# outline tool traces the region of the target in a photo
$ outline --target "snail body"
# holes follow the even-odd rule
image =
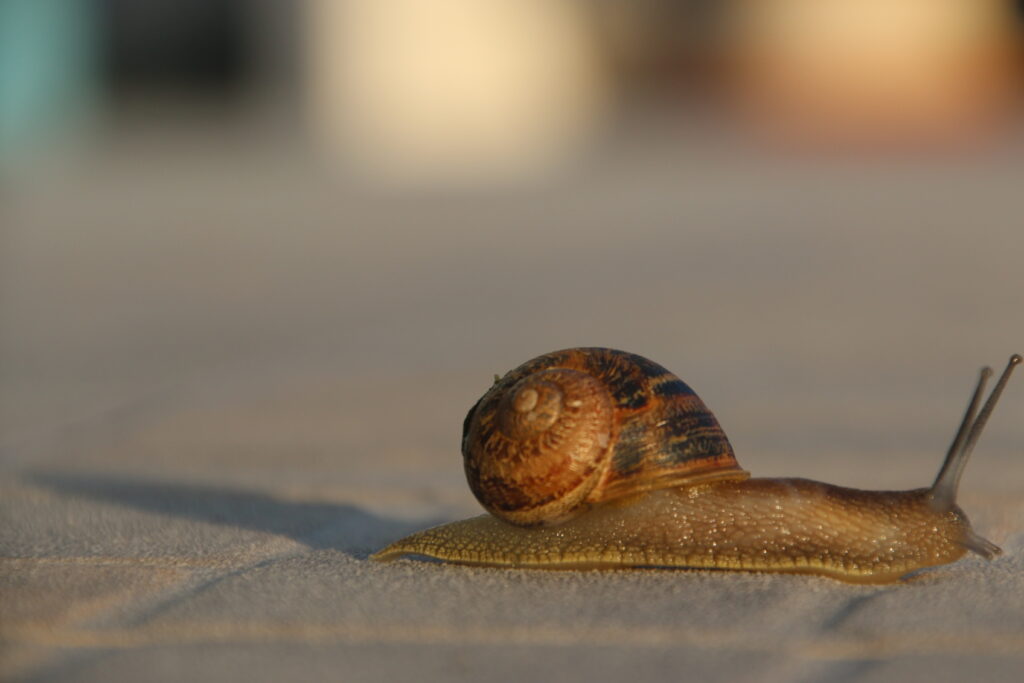
[[[667,567],[813,573],[853,582],[888,583],[917,570],[953,562],[970,551],[991,559],[1000,549],[974,533],[965,514],[954,502],[965,462],[1020,356],[1014,355],[981,412],[977,410],[990,369],[984,369],[960,429],[933,486],[909,491],[864,491],[801,479],[752,478],[739,464],[719,423],[690,387],[659,365],[639,356],[609,349],[580,348],[556,352],[528,361],[496,382],[468,413],[463,430],[464,465],[471,489],[490,514],[421,531],[382,549],[373,559],[388,560],[409,554],[474,565],[552,568]]]

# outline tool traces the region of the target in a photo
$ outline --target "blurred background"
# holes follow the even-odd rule
[[[470,507],[457,456],[460,419],[493,376],[541,353],[571,345],[615,345],[652,357],[691,382],[716,412],[748,467],[760,474],[798,474],[864,486],[919,486],[935,470],[979,367],[1024,350],[1021,195],[1024,183],[1024,3],[1005,0],[437,0],[0,0],[0,456],[5,463],[221,482],[383,506],[389,491],[414,490],[421,505]],[[993,489],[1019,487],[990,460],[1019,469],[1021,396],[1019,386],[984,442]],[[842,456],[866,452],[891,470],[883,479]]]

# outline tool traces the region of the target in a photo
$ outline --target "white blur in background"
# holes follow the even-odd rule
[[[573,0],[380,0],[313,0],[308,7],[309,84],[315,133],[325,146],[361,165],[363,170],[395,179],[472,181],[479,177],[528,176],[578,153],[593,138],[606,112],[607,81],[584,5]]]

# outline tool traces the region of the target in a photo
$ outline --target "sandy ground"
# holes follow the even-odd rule
[[[973,557],[896,586],[856,587],[814,577],[674,571],[555,572],[478,569],[412,561],[372,564],[367,554],[415,529],[479,512],[462,479],[458,442],[463,415],[496,374],[540,353],[572,345],[605,345],[642,353],[676,372],[698,391],[723,423],[744,466],[760,476],[802,476],[867,488],[912,488],[931,482],[982,363],[1001,366],[1012,351],[1024,352],[1023,137],[984,153],[879,162],[786,157],[708,143],[701,131],[646,131],[604,149],[585,165],[531,185],[503,190],[403,192],[338,180],[289,147],[240,131],[142,133],[7,178],[2,188],[0,278],[0,677],[28,681],[520,680],[558,675],[560,680],[903,681],[1019,681],[1024,657],[1024,379],[1009,388],[965,476],[962,501],[977,530],[1007,551],[992,563]]]

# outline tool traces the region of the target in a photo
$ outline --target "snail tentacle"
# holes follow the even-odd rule
[[[991,368],[985,367],[981,371],[978,383],[970,401],[966,412],[941,468],[931,488],[932,494],[932,506],[937,511],[947,511],[955,506],[959,485],[968,460],[1014,369],[1023,360],[1020,354],[1013,354],[1009,360],[1007,365],[985,403],[979,414],[977,412],[981,396],[988,379],[992,373]]]

